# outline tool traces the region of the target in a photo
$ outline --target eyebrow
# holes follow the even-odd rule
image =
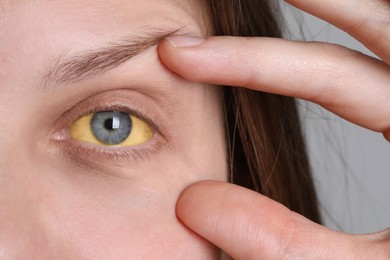
[[[177,35],[180,29],[155,28],[146,30],[142,35],[133,35],[117,43],[109,43],[108,46],[103,47],[93,50],[84,50],[70,57],[60,56],[54,64],[50,68],[48,72],[43,79],[43,86],[45,90],[51,86],[60,83],[75,83],[82,80],[90,79],[103,74],[117,67],[131,59],[147,51],[154,46],[155,46],[164,38],[175,34]]]

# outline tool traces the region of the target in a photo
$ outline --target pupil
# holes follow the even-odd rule
[[[104,123],[104,125],[107,130],[112,130],[110,131],[114,130],[113,123],[113,119],[107,119]]]

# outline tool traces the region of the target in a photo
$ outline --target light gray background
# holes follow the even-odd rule
[[[390,226],[390,145],[382,135],[351,124],[316,105],[305,102],[300,103],[302,119],[305,129],[315,182],[320,199],[320,205],[326,226],[352,233],[366,233],[380,230]],[[286,36],[291,39],[302,39],[302,32],[305,39],[311,41],[325,41],[340,44],[360,51],[373,56],[367,49],[347,34],[323,21],[308,14],[302,12],[283,2],[282,7],[285,18],[285,25],[289,28],[289,32]],[[376,113],[374,107],[372,112]]]

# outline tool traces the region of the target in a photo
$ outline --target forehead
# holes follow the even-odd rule
[[[136,26],[140,24],[151,23],[157,21],[160,23],[168,22],[172,20],[182,21],[188,24],[188,18],[192,18],[197,23],[201,22],[198,18],[202,16],[199,1],[191,0],[112,0],[110,1],[104,0],[5,0],[0,0],[0,11],[1,27],[2,31],[6,30],[8,25],[20,25],[12,28],[16,30],[22,27],[31,29],[38,26],[43,29],[51,29],[55,28],[59,31],[58,26],[67,27],[75,26],[86,29],[88,28],[98,29],[97,33],[109,28],[111,31],[113,26],[120,27],[132,25]],[[18,24],[18,19],[24,26]]]
[[[80,50],[85,50],[125,38],[145,31],[145,29],[157,27],[175,29],[183,28],[191,34],[206,35],[206,28],[203,21],[202,8],[198,0],[66,0],[0,0],[0,65],[3,69],[0,75],[0,80],[5,83],[4,74],[10,79],[27,83],[26,79],[21,78],[20,71],[26,71],[30,74],[42,75],[47,63],[53,63],[61,55],[76,53]]]

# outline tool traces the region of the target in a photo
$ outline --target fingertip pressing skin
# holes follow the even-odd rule
[[[163,39],[160,43],[158,47],[158,51],[161,62],[168,68],[172,71],[178,74],[182,77],[187,79],[191,81],[198,81],[196,76],[197,70],[195,69],[199,67],[199,59],[196,59],[196,52],[189,52],[185,50],[193,48],[192,46],[177,48],[180,46],[176,46],[175,47],[171,37],[170,39]]]
[[[236,44],[243,45],[242,38],[225,36],[213,37],[209,37],[204,41],[198,40],[195,45],[186,45],[182,47],[176,44],[176,42],[182,42],[191,37],[176,36],[162,40],[158,48],[160,59],[165,66],[182,77],[190,81],[224,85],[228,80],[230,85],[238,86],[245,85],[247,66],[241,66],[237,65],[240,61],[247,62],[242,56],[242,52],[234,53],[234,47]],[[239,66],[242,69],[241,73],[236,73]],[[232,73],[237,76],[232,77]]]

